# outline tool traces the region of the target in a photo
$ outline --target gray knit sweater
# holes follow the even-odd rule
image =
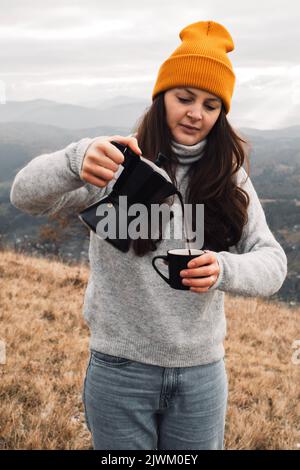
[[[218,280],[207,292],[203,293],[172,289],[154,271],[151,261],[155,255],[166,254],[168,249],[185,247],[185,240],[163,239],[156,252],[151,252],[142,257],[135,256],[131,248],[127,253],[123,253],[91,232],[89,249],[90,275],[84,298],[84,315],[91,332],[90,347],[101,352],[128,358],[132,360],[165,367],[185,367],[214,362],[225,356],[223,343],[226,332],[226,322],[224,308],[224,292],[250,296],[270,296],[279,290],[287,274],[287,258],[282,248],[274,237],[267,224],[264,211],[249,177],[245,183],[246,173],[242,167],[237,174],[237,183],[247,191],[250,197],[248,212],[248,223],[244,228],[241,240],[229,250],[216,253],[220,268]],[[106,188],[99,188],[82,181],[79,176],[86,149],[94,139],[85,138],[51,154],[42,154],[33,159],[17,173],[12,186],[10,196],[12,204],[24,212],[38,216],[60,213],[77,213],[110,192],[115,181],[110,182]],[[189,164],[202,156],[204,141],[192,146],[184,146],[173,143],[173,150],[178,153],[180,161],[176,174],[181,192],[185,192],[186,180],[185,175]],[[170,181],[169,177],[163,169],[158,170]],[[181,215],[176,212],[171,224]],[[168,269],[162,262],[161,270]],[[116,176],[124,169],[120,166]]]

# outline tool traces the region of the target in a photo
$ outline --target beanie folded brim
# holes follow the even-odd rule
[[[235,75],[232,69],[224,63],[212,57],[195,54],[190,54],[186,55],[178,55],[168,58],[160,67],[157,81],[152,93],[152,100],[160,92],[176,87],[190,86],[206,90],[222,99],[225,108],[226,114],[229,112],[231,99],[235,83]],[[226,82],[226,87],[223,86]]]

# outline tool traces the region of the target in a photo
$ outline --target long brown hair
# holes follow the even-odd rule
[[[227,119],[223,105],[220,114],[215,124],[207,136],[202,158],[190,165],[187,176],[188,180],[186,202],[190,204],[204,204],[204,246],[199,248],[217,251],[228,250],[229,246],[235,245],[241,238],[243,227],[248,221],[247,209],[249,202],[249,197],[246,191],[236,185],[234,175],[246,160],[247,164],[247,174],[249,174],[249,161],[246,150],[251,145],[236,134]],[[176,174],[176,169],[178,162],[177,156],[172,150],[171,145],[172,135],[167,124],[164,97],[164,92],[160,92],[156,97],[149,109],[140,118],[132,131],[137,139],[144,158],[155,161],[159,151],[168,157],[162,167],[168,174],[173,184],[177,187]],[[148,252],[156,250],[162,236],[160,231],[160,237],[156,240],[139,238],[131,241],[135,255],[142,256]],[[196,227],[193,220],[193,229]]]

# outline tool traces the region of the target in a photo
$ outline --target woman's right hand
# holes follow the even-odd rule
[[[134,152],[141,155],[142,151],[138,146],[137,138],[130,136],[125,137],[119,135],[115,135],[107,138],[100,137],[94,140],[87,150],[83,162],[80,174],[81,179],[86,182],[102,188],[107,186],[109,182],[113,179],[115,174],[118,170],[120,164],[122,164],[124,160],[124,156],[121,151],[114,146],[111,142],[112,140],[130,147]]]

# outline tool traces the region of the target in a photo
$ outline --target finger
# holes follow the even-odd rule
[[[84,172],[81,177],[82,180],[88,182],[88,183],[102,188],[106,186],[107,185],[107,181],[89,174],[86,177]]]
[[[212,263],[215,261],[215,254],[214,256],[213,252],[209,252],[192,259],[188,264],[188,268],[194,267],[198,267],[204,265]]]
[[[119,165],[110,158],[105,156],[105,155],[94,153],[96,154],[90,154],[89,157],[89,162],[88,167],[99,166],[106,168],[114,172],[118,171]],[[87,162],[86,165],[87,167]]]
[[[118,165],[122,164],[124,161],[124,156],[122,152],[112,144],[111,145],[110,141],[105,141],[107,142],[100,143],[99,147],[102,153],[104,153],[104,156],[110,159]]]
[[[125,145],[128,145],[135,153],[140,154],[142,153],[142,151],[138,145],[138,142],[136,138],[132,136],[124,136],[114,135],[116,136],[112,136],[109,140],[112,141],[110,140],[116,141]]]
[[[200,288],[192,287],[188,290],[191,292],[198,293],[204,293],[209,291],[209,288]]]
[[[199,288],[208,288],[213,284],[213,280],[212,277],[207,277],[205,278],[184,278],[182,281],[183,285]]]
[[[124,154],[114,145],[109,142],[106,142],[102,144],[102,150],[107,157],[111,159],[118,164],[122,164],[124,161]],[[131,141],[130,143],[129,139],[123,138],[122,143],[120,138],[119,140],[118,138],[118,142],[130,147],[133,151],[133,152],[138,154],[141,152],[138,148],[136,144]]]
[[[136,137],[131,136],[127,136],[128,140],[129,138],[128,144],[132,150],[140,155],[142,154],[142,151],[138,144],[138,141]]]
[[[112,144],[111,145],[110,140],[114,140],[113,137],[110,137],[104,141],[103,140],[99,140],[94,142],[94,146],[96,150],[95,154],[93,154],[93,157],[97,160],[102,157],[103,158],[104,157],[110,160],[116,164],[119,165],[123,163],[124,161],[124,157],[123,153]]]
[[[86,164],[84,172],[89,174],[98,178],[100,178],[106,181],[112,180],[115,174],[112,170],[103,167],[95,164],[96,165],[87,165]]]
[[[217,271],[217,267],[214,263],[199,268],[195,268],[191,269],[191,268],[184,270],[180,271],[180,275],[184,277],[204,277],[216,274],[218,270]]]

